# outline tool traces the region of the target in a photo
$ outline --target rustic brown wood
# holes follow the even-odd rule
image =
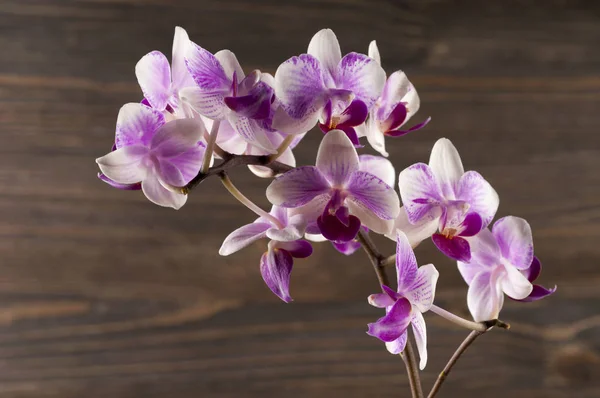
[[[304,51],[312,34],[322,27],[334,28],[345,50],[365,51],[370,40],[377,39],[387,71],[402,68],[414,82],[422,98],[421,118],[431,114],[433,121],[425,130],[388,144],[396,169],[427,159],[433,142],[442,135],[454,141],[467,168],[481,171],[501,195],[500,215],[518,215],[532,222],[537,254],[545,264],[542,283],[560,285],[555,298],[527,305],[508,302],[502,318],[512,324],[511,330],[486,333],[462,358],[443,387],[441,397],[600,397],[600,272],[600,116],[600,4],[593,1],[469,1],[325,0],[321,1],[241,0],[2,0],[0,6],[0,125],[3,141],[0,162],[0,397],[321,397],[408,396],[408,384],[401,361],[387,353],[381,343],[365,335],[366,324],[382,314],[366,304],[366,296],[377,290],[377,281],[363,252],[347,259],[327,245],[318,246],[313,257],[296,263],[292,283],[293,304],[283,305],[264,286],[257,268],[264,241],[226,259],[217,255],[218,246],[231,230],[255,218],[229,198],[216,179],[206,181],[194,191],[187,205],[178,212],[153,206],[138,192],[117,192],[97,180],[94,159],[109,150],[117,112],[122,104],[141,99],[132,69],[140,57],[155,48],[169,54],[174,25],[185,26],[193,40],[211,50],[232,49],[247,70],[258,68],[273,72],[285,58]],[[466,333],[428,313],[430,360],[422,378],[427,389]],[[453,264],[425,243],[416,251],[421,263],[434,262],[441,271],[439,305],[466,315],[465,287]],[[231,175],[242,191],[266,207],[263,189],[268,182],[251,179],[244,169]],[[310,134],[297,150],[300,163],[313,162],[320,133]],[[378,247],[389,254],[393,243],[380,238]]]

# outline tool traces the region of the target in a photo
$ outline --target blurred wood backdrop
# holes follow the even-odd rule
[[[495,330],[479,340],[458,364],[442,390],[441,397],[600,397],[600,129],[600,3],[591,1],[562,1],[230,0],[1,0],[0,5],[0,187],[0,397],[367,397],[409,396],[402,360],[386,352],[382,343],[366,335],[366,324],[382,315],[366,303],[367,295],[379,289],[364,252],[345,259],[327,244],[318,245],[312,258],[296,262],[292,280],[293,304],[282,304],[264,285],[257,268],[264,241],[224,259],[216,253],[225,235],[256,217],[229,197],[216,180],[206,181],[179,212],[154,206],[139,193],[114,190],[97,180],[94,159],[110,149],[119,106],[142,98],[134,76],[134,64],[147,52],[158,49],[170,55],[174,26],[185,26],[193,40],[213,52],[226,47],[236,53],[246,71],[256,68],[272,72],[288,57],[304,52],[312,35],[323,26],[335,29],[344,51],[366,51],[370,40],[377,39],[387,72],[402,68],[418,88],[423,103],[417,119],[431,115],[434,121],[423,131],[388,143],[391,157],[398,171],[414,162],[427,160],[434,141],[443,136],[450,138],[460,150],[466,168],[480,171],[501,194],[500,215],[518,215],[531,221],[537,253],[544,265],[541,283],[560,286],[555,297],[528,305],[508,301],[501,317],[513,325],[509,332]],[[466,288],[454,265],[426,242],[416,251],[421,265],[433,261],[441,272],[437,302],[466,316]],[[429,362],[422,378],[427,389],[466,333],[429,313]],[[265,184],[241,169],[232,178],[246,194],[266,207]],[[321,133],[310,134],[296,151],[300,163],[313,163]],[[378,240],[380,247],[391,254],[393,242]]]

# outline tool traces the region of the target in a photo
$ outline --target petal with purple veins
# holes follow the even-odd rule
[[[414,224],[410,223],[404,207],[401,207],[399,215],[394,221],[393,232],[400,230],[406,234],[410,244],[413,248],[419,245],[422,241],[431,237],[438,229],[439,223],[437,219],[429,220],[424,218]],[[395,240],[395,236],[391,235],[385,235],[390,239]]]
[[[531,228],[528,222],[520,217],[508,216],[500,219],[495,222],[492,228],[492,232],[500,248],[503,257],[518,269],[523,270],[530,267],[534,257],[533,240]]]
[[[120,108],[117,119],[115,143],[117,148],[134,145],[148,145],[156,131],[166,122],[162,113],[144,105],[137,103],[129,103]]]
[[[264,253],[260,262],[260,271],[264,281],[272,292],[285,302],[291,302],[292,300],[289,291],[290,276],[293,265],[293,259],[290,253],[283,249],[273,248],[270,247],[267,253]]]
[[[433,172],[429,166],[423,163],[417,163],[407,168],[400,173],[398,180],[400,193],[409,221],[414,224],[423,219],[430,221],[439,218],[441,215],[440,203],[444,200]]]
[[[223,91],[204,91],[197,86],[182,88],[179,93],[181,100],[187,104],[196,112],[202,116],[216,120],[223,120],[227,114],[231,112],[224,102],[224,98],[229,95],[229,90]]]
[[[179,89],[193,85],[194,81],[189,73],[185,64],[185,57],[191,45],[187,32],[182,27],[176,27],[175,30],[172,51],[172,64],[171,68],[172,72],[172,87],[175,89]]]
[[[416,345],[419,353],[420,361],[419,366],[420,370],[424,370],[426,366],[428,358],[427,349],[427,339],[426,326],[424,318],[421,312],[417,311],[413,311],[413,317],[411,323],[415,340]]]
[[[499,198],[497,193],[485,179],[478,173],[474,171],[467,171],[460,179],[455,189],[456,199],[466,201],[469,205],[469,211],[479,214],[483,222],[483,227],[487,227],[495,215],[499,205]]]
[[[219,62],[222,67],[227,78],[231,79],[235,75],[238,81],[242,81],[245,76],[242,68],[234,53],[229,50],[221,50],[214,54],[214,56]]]
[[[271,154],[276,153],[276,149],[269,137],[270,132],[265,129],[255,120],[237,114],[233,112],[228,115],[228,121],[238,134],[247,142],[251,145],[255,146]]]
[[[225,97],[224,100],[226,105],[233,111],[242,116],[258,120],[265,119],[269,116],[271,108],[271,100],[273,96],[273,89],[264,83],[260,82],[254,86],[247,95],[236,97]]]
[[[359,170],[376,176],[392,188],[394,186],[396,174],[394,167],[390,161],[384,157],[371,155],[359,155]]]
[[[397,284],[399,293],[405,293],[408,287],[412,286],[414,281],[417,276],[418,266],[416,258],[413,250],[409,243],[407,236],[401,231],[397,231],[396,246],[396,262]]]
[[[266,191],[266,195],[269,201],[274,205],[291,208],[298,207],[306,204],[318,196],[329,192],[330,188],[329,183],[320,171],[315,166],[302,166],[289,171],[274,180],[269,186]]]
[[[227,256],[236,252],[248,246],[254,242],[265,237],[268,229],[272,227],[270,223],[263,223],[256,222],[254,223],[245,225],[237,229],[228,235],[223,242],[219,251],[220,256]]]
[[[135,67],[135,73],[139,84],[145,97],[154,109],[161,111],[166,108],[168,101],[171,96],[171,71],[169,63],[165,55],[158,51],[152,51],[139,60]]]
[[[359,158],[353,144],[344,132],[340,130],[332,130],[325,135],[319,147],[316,162],[316,166],[323,175],[324,175],[333,187],[343,187],[359,167]]]
[[[406,345],[408,334],[409,333],[405,330],[398,339],[395,340],[391,342],[385,342],[386,348],[390,353],[395,355],[399,354],[404,351]]]
[[[386,220],[393,220],[398,216],[400,209],[400,204],[398,196],[394,189],[377,177],[372,174],[360,171],[355,171],[351,176],[346,189],[348,193],[347,201],[352,202],[358,206],[362,207],[381,219]]]
[[[150,145],[154,155],[164,158],[168,158],[175,157],[193,148],[197,147],[206,132],[206,129],[200,119],[176,119],[165,124],[160,128],[152,138]]]
[[[433,264],[428,264],[419,268],[414,279],[412,280],[410,284],[404,286],[402,291],[399,290],[420,312],[427,312],[431,307],[434,300],[437,281],[439,277],[439,273]]]
[[[367,334],[377,338],[385,342],[391,342],[399,338],[403,334],[410,323],[412,316],[412,308],[410,302],[405,298],[401,298],[388,310],[386,315],[375,322],[368,324],[368,329]]]
[[[390,233],[394,223],[393,219],[389,220],[383,219],[374,214],[374,213],[357,201],[347,199],[346,204],[351,214],[357,217],[365,227],[374,232],[380,234],[388,234]]]
[[[363,101],[369,109],[373,106],[380,95],[384,86],[386,78],[385,72],[379,64],[373,59],[365,55],[352,52],[344,56],[339,63],[335,77],[337,87],[352,91],[357,99]]]

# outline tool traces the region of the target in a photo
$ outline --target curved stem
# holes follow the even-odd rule
[[[279,158],[287,149],[291,144],[296,136],[292,135],[287,135],[277,149],[275,154],[270,155],[269,157],[269,161],[272,162]]]
[[[491,328],[495,326],[505,329],[509,329],[510,325],[498,319],[491,320],[482,322],[476,322],[465,319],[454,314],[440,307],[433,304],[430,309],[430,311],[462,327],[475,331],[484,332]]]
[[[215,120],[213,123],[203,158],[202,167],[201,165],[200,173],[205,174],[209,170],[210,164],[213,154],[214,147],[215,145],[219,130],[220,122],[219,120]]]
[[[468,335],[455,352],[450,359],[442,371],[439,375],[427,398],[433,398],[439,391],[443,383],[453,367],[464,352],[479,336],[485,333],[485,331],[478,331],[474,330]]]
[[[235,186],[231,180],[225,172],[220,174],[221,180],[226,189],[241,203],[259,216],[268,219],[272,223],[278,227],[276,228],[283,229],[283,226],[279,220],[268,213],[255,204],[249,199],[242,194]]]

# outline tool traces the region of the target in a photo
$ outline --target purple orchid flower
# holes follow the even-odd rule
[[[413,226],[409,229],[418,230],[420,236],[431,236],[438,249],[451,258],[461,261],[469,261],[471,254],[470,246],[467,238],[474,236],[489,225],[497,210],[499,203],[498,195],[488,182],[478,173],[474,171],[465,172],[459,155],[456,149],[448,139],[442,138],[434,145],[428,165],[423,163],[414,164],[401,172],[399,176],[399,187],[406,215],[401,214]],[[405,229],[396,222],[400,229]]]
[[[186,203],[187,196],[177,192],[174,188],[184,186],[196,176],[200,169],[205,147],[200,140],[204,133],[204,127],[199,119],[179,119],[166,123],[162,113],[139,103],[131,103],[123,106],[119,112],[116,129],[115,150],[96,160],[104,177],[103,180],[123,189],[141,183],[141,188],[148,199],[158,205],[178,209]]]
[[[539,300],[554,293],[557,289],[557,285],[549,289],[537,284],[533,283],[540,275],[542,266],[540,260],[534,255],[531,265],[526,269],[521,271],[527,279],[531,282],[533,286],[532,292],[528,296],[523,299],[517,300],[515,301],[527,302],[531,302]]]
[[[274,89],[267,83],[272,80],[256,69],[246,77],[235,55],[230,50],[221,50],[214,55],[191,41],[190,48],[185,59],[186,66],[197,86],[182,90],[181,95],[192,107],[199,114],[214,120],[227,120],[237,133],[250,144],[272,153],[277,152],[268,136],[274,98]]]
[[[337,242],[348,242],[355,238],[361,224],[378,233],[387,233],[399,211],[399,200],[395,191],[381,179],[370,173],[360,170],[359,158],[353,144],[342,130],[331,130],[323,139],[319,148],[315,166],[306,166],[293,169],[274,180],[266,190],[268,200],[275,205],[290,208],[299,208],[297,211],[309,219],[315,215],[319,232],[328,239]]]
[[[483,321],[496,319],[502,307],[504,299],[504,293],[514,300],[527,300],[533,294],[533,286],[528,277],[536,277],[540,268],[535,268],[539,263],[534,262],[532,233],[529,224],[522,218],[510,216],[499,219],[493,226],[492,230],[484,229],[472,240],[473,246],[472,259],[468,262],[458,262],[458,269],[469,287],[467,299],[468,307],[475,321]]]
[[[290,276],[293,266],[293,258],[306,258],[312,254],[312,247],[310,243],[301,239],[304,233],[305,226],[304,219],[301,215],[289,215],[287,209],[277,206],[273,206],[269,217],[260,217],[252,223],[239,228],[226,237],[219,251],[219,255],[226,256],[232,254],[260,239],[265,238],[271,239],[268,245],[268,250],[262,256],[260,262],[260,269],[263,279],[271,291],[283,301],[288,302],[292,301],[289,291]]]
[[[331,29],[322,29],[312,38],[306,54],[291,58],[278,67],[275,76],[275,88],[276,94],[282,105],[275,114],[273,121],[273,127],[285,133],[294,134],[308,132],[320,119],[323,130],[342,129],[349,134],[353,142],[358,142],[353,128],[364,122],[368,112],[380,95],[385,82],[385,72],[377,62],[366,55],[352,52],[342,58],[339,42]]]
[[[411,323],[420,357],[420,370],[424,369],[427,363],[426,334],[426,326],[422,313],[427,312],[433,304],[434,296],[439,273],[433,264],[429,264],[418,267],[414,253],[404,233],[398,230],[397,240],[396,257],[397,285],[398,284],[397,292],[385,285],[381,285],[383,292],[369,296],[368,301],[373,306],[386,309],[386,315],[374,323],[368,325],[368,334],[384,341],[389,352],[393,354],[398,354],[404,350],[407,339],[407,328]]]
[[[151,52],[140,59],[135,68],[136,76],[145,98],[144,102],[158,111],[169,111],[181,118],[191,116],[186,106],[180,99],[180,89],[196,85],[186,68],[184,58],[190,46],[190,41],[186,31],[180,27],[176,27],[175,32],[172,51],[172,67],[169,66],[169,62],[165,55],[158,51]]]

